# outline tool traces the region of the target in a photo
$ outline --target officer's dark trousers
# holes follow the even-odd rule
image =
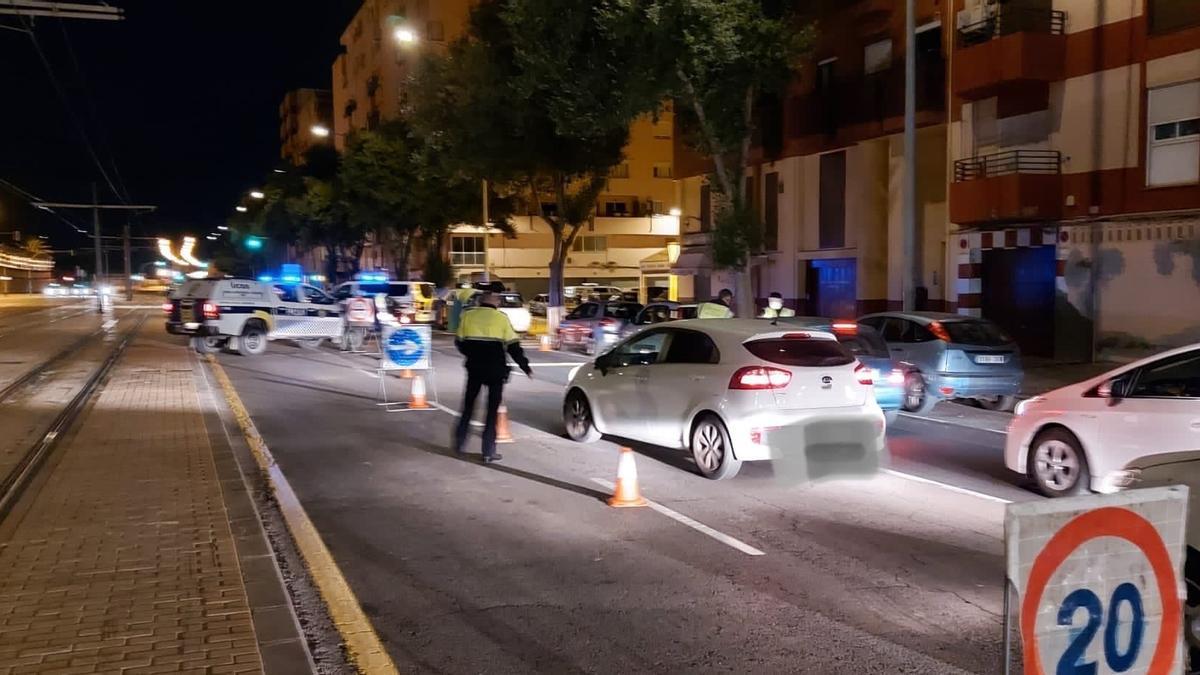
[[[482,454],[486,457],[494,455],[496,450],[497,423],[498,411],[502,401],[504,382],[503,378],[487,379],[469,375],[455,435],[455,451],[464,452],[475,404],[482,387],[486,386],[488,390],[485,425],[482,438]]]

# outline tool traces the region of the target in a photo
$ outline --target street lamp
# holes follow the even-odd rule
[[[248,211],[247,207],[243,205],[239,205],[235,207],[235,210],[240,213],[244,213]]]
[[[319,124],[315,124],[310,128],[310,132],[316,137],[323,138],[330,136],[331,132],[327,126]]]
[[[418,35],[413,29],[403,26],[395,28],[394,37],[398,42],[406,44],[411,44],[418,41]]]
[[[264,199],[265,195],[261,190],[256,190],[249,191],[249,196],[254,199],[259,200]]]
[[[678,207],[673,207],[668,212],[670,216],[675,217],[680,217],[682,214],[682,210]]]

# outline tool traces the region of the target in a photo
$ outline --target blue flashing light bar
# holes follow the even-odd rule
[[[389,275],[384,272],[361,272],[356,275],[356,280],[364,282],[389,282]]]
[[[298,284],[302,282],[303,278],[303,272],[302,268],[299,264],[291,263],[286,263],[281,266],[280,276],[281,282],[291,284]]]
[[[257,280],[261,282],[268,283],[274,281],[274,277],[271,275],[264,275],[266,274],[257,276]]]
[[[287,284],[298,284],[302,282],[302,277],[295,275],[283,275],[279,278],[281,282]]]

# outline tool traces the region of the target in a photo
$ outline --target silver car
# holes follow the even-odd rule
[[[941,399],[974,399],[984,408],[992,410],[1012,410],[1023,379],[1020,352],[1017,344],[996,325],[984,319],[955,314],[928,312],[886,312],[864,316],[858,321],[879,331],[887,343],[893,359],[911,366],[905,382],[903,409],[912,412],[927,412]]]
[[[670,321],[692,319],[696,318],[697,306],[693,304],[682,304],[671,301],[656,301],[648,304],[642,309],[637,314],[633,319],[622,327],[620,334],[622,338],[626,337],[648,326]]]
[[[633,319],[642,308],[639,303],[619,302],[584,302],[573,309],[560,323],[557,336],[557,348],[565,347],[579,349],[590,355],[595,354],[614,344],[620,339],[622,330],[627,323]]]

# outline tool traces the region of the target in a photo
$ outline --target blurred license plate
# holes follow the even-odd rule
[[[1006,362],[1006,357],[1003,355],[979,355],[974,358],[977,364],[1002,364]]]

